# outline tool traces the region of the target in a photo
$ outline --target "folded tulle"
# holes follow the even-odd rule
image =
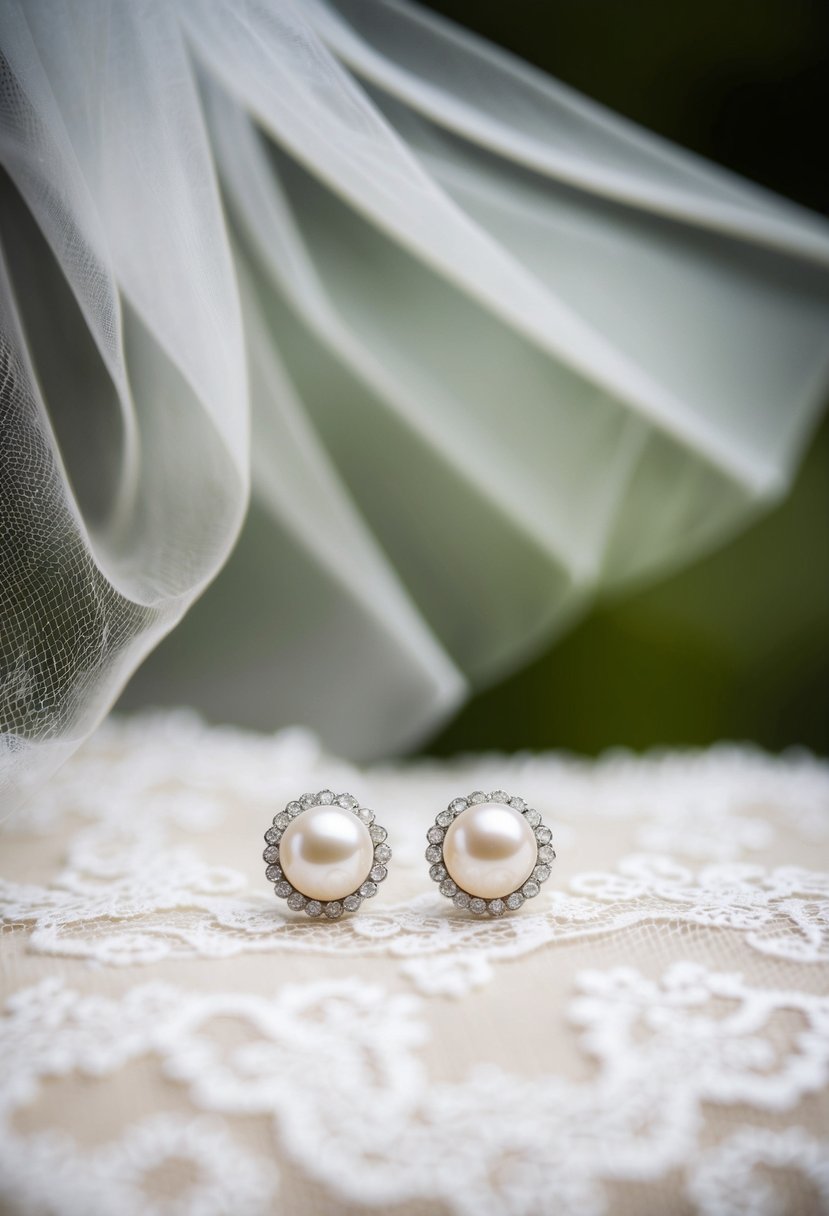
[[[336,751],[366,757],[411,747],[479,686],[509,671],[566,627],[599,591],[649,578],[717,544],[788,488],[829,382],[829,227],[820,219],[642,131],[428,13],[395,0],[215,0],[207,5],[146,0],[3,0],[0,153],[3,165],[0,354],[3,363],[0,582],[0,788],[10,804],[52,769],[87,735],[152,649],[188,613],[170,644],[145,661],[130,685],[133,699],[191,702],[218,717],[259,725],[311,724]]]

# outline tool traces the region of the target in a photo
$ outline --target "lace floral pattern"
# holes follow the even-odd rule
[[[826,996],[829,953],[829,767],[803,754],[777,759],[738,749],[638,758],[618,754],[592,764],[554,755],[358,770],[324,755],[303,731],[266,738],[206,727],[185,713],[110,722],[26,813],[5,824],[0,884],[6,1005],[0,1021],[0,1191],[10,1211],[76,1215],[385,1211],[399,1204],[465,1216],[695,1211],[711,1216],[829,1211],[829,1000]],[[384,900],[341,923],[316,923],[286,913],[261,878],[260,836],[276,804],[317,785],[352,788],[384,814],[396,862]],[[553,828],[560,861],[546,892],[513,917],[483,922],[464,915],[433,893],[422,854],[423,827],[456,789],[508,785],[532,799]]]
[[[131,1209],[139,1178],[165,1159],[186,1158],[197,1170],[191,1202],[204,1190],[212,1212],[264,1205],[276,1184],[268,1163],[234,1155],[224,1121],[151,1119],[131,1126],[120,1140],[78,1162],[62,1137],[42,1132],[28,1138],[15,1135],[12,1116],[17,1106],[31,1100],[43,1078],[79,1073],[103,1082],[140,1056],[155,1055],[170,1080],[185,1089],[193,1105],[224,1117],[266,1116],[283,1151],[304,1173],[350,1202],[379,1206],[404,1201],[440,1203],[460,1216],[508,1212],[531,1216],[555,1193],[559,1212],[606,1212],[605,1179],[647,1182],[679,1168],[704,1211],[715,1211],[734,1158],[745,1173],[746,1133],[693,1167],[705,1103],[784,1112],[826,1084],[829,1073],[829,998],[751,989],[738,976],[714,973],[696,965],[676,964],[656,983],[629,968],[580,974],[568,1014],[598,1072],[587,1084],[542,1074],[522,1080],[491,1067],[454,1083],[433,1084],[417,1055],[424,1035],[418,1002],[350,981],[288,987],[275,997],[228,993],[204,995],[161,984],[139,985],[120,1001],[91,999],[50,980],[15,996],[0,1027],[3,1058],[12,1062],[3,1104],[2,1171],[35,1203],[57,1173],[69,1173],[75,1187],[71,1210],[106,1213]],[[251,1031],[245,1044],[228,1053],[209,1036],[209,1023],[216,1018],[237,1018]],[[761,1136],[762,1154],[748,1163],[790,1165],[799,1158],[788,1151],[794,1128],[779,1137]],[[771,1019],[783,1009],[797,1013],[804,1028],[775,1050],[764,1036]],[[826,1169],[806,1150],[803,1165],[826,1191]],[[709,1004],[723,999],[733,1003],[732,1013],[712,1017]],[[801,1151],[812,1143],[799,1132]]]

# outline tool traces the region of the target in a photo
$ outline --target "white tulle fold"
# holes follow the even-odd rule
[[[167,6],[8,4],[2,6],[2,48],[6,63],[0,137],[3,164],[20,197],[5,189],[4,247],[18,268],[12,284],[23,324],[3,327],[3,357],[11,370],[3,408],[4,502],[2,689],[4,795],[14,801],[90,731],[139,662],[177,620],[227,557],[242,519],[247,499],[247,392],[238,301],[213,164],[204,129],[192,63],[176,16]],[[101,366],[93,377],[78,374],[74,332],[80,328],[75,305]],[[45,298],[37,274],[53,259],[68,283],[72,297]],[[57,431],[72,429],[73,463],[65,467],[60,446],[45,425],[41,385]],[[22,243],[19,231],[21,199],[38,224],[43,242]],[[95,448],[94,430],[108,427],[114,411],[121,422],[111,444]],[[92,511],[83,509],[101,481],[112,488]]]
[[[650,211],[730,233],[743,241],[755,240],[826,263],[829,258],[825,226],[811,213],[643,130],[573,90],[422,8],[394,0],[308,0],[306,7],[321,38],[349,69],[417,112],[514,164],[521,165],[568,185]]]
[[[3,547],[0,551],[2,788],[12,802],[86,735],[148,653],[184,614],[232,553],[246,509],[248,521],[220,579],[133,683],[133,698],[195,702],[215,715],[261,725],[307,722],[337,750],[361,757],[411,747],[479,685],[509,670],[567,625],[597,591],[653,575],[715,544],[789,487],[829,381],[829,233],[823,220],[649,135],[432,15],[400,0],[216,0],[212,3],[3,1],[0,157],[8,178],[2,195]]]

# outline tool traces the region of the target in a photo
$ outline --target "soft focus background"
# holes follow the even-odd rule
[[[592,754],[611,746],[695,745],[719,739],[750,740],[773,750],[799,743],[823,753],[829,746],[829,423],[816,434],[790,498],[718,552],[645,589],[629,588],[623,598],[603,602],[531,665],[473,699],[423,750],[436,755],[465,750],[561,747]],[[820,120],[829,110],[829,5],[788,0],[722,5],[715,0],[634,0],[622,6],[613,0],[512,1],[435,0],[428,6],[479,33],[642,125],[820,212],[829,213],[829,186]],[[186,631],[174,630],[151,659],[148,672],[177,658],[190,637],[215,638],[215,620],[226,612],[217,593],[210,589],[190,611]],[[121,704],[132,709],[148,700],[147,674],[138,673]]]
[[[697,744],[720,738],[750,739],[774,750],[798,742],[823,752],[829,751],[829,425],[823,423],[789,501],[717,554],[622,602],[604,604],[531,667],[474,700],[428,750],[444,753],[459,749],[561,746],[591,753],[611,745]],[[829,179],[821,130],[829,110],[829,5],[798,0],[722,3],[713,0],[628,0],[557,0],[547,5],[528,0],[432,0],[427,6],[469,27],[635,121],[804,205],[829,214]]]

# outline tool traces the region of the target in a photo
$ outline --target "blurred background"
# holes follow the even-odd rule
[[[705,744],[717,739],[749,739],[774,750],[798,743],[829,752],[829,423],[823,421],[789,500],[718,553],[623,601],[604,603],[532,666],[474,699],[427,750],[441,755],[460,749],[562,747],[592,754],[611,745]],[[627,0],[555,0],[554,4],[525,0],[430,0],[428,6],[499,44],[629,118],[806,206],[829,214],[829,170],[825,155],[825,120],[829,110],[829,4],[801,0],[719,3],[715,0]]]
[[[792,493],[786,501],[719,551],[648,588],[598,603],[587,617],[529,666],[478,695],[422,749],[429,755],[484,749],[565,748],[592,755],[611,746],[702,745],[719,739],[751,740],[774,751],[798,743],[824,753],[829,751],[829,427],[826,421],[813,439]],[[647,128],[817,211],[829,213],[829,177],[823,152],[822,118],[829,112],[829,5],[793,0],[722,4],[715,0],[627,0],[558,0],[542,3],[531,0],[432,0],[428,7],[468,27]],[[212,629],[211,598],[222,594],[210,588],[187,617],[191,635]],[[176,629],[149,662],[157,671],[184,641]],[[131,709],[145,700],[140,672],[121,703]]]

